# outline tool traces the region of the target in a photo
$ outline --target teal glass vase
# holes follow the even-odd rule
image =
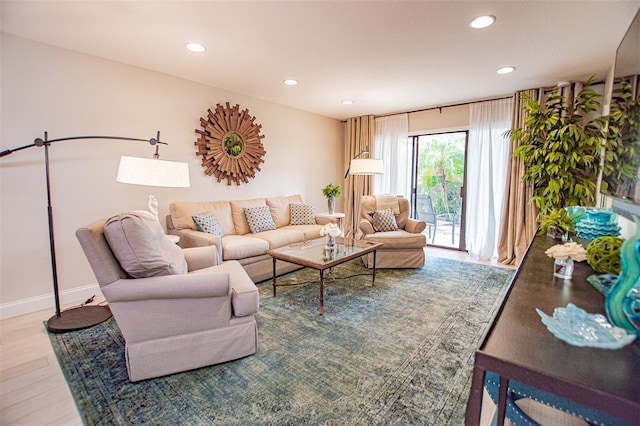
[[[614,325],[640,335],[640,222],[640,218],[635,218],[636,229],[635,234],[624,241],[620,249],[621,261],[621,272],[616,283],[612,287],[607,294],[605,300],[605,310],[610,323]]]

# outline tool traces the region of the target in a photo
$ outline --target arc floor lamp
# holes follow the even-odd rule
[[[363,150],[350,161],[350,164],[345,174],[345,180],[349,175],[356,176],[364,176],[375,175],[384,173],[383,160],[368,158],[370,153],[367,145],[364,150]],[[355,180],[352,183],[352,223],[351,238],[356,238],[356,224],[357,214],[356,207],[358,204],[355,199]],[[359,158],[364,155],[367,158]]]
[[[88,140],[92,139],[109,140],[140,141],[155,146],[155,153],[152,158],[121,157],[118,175],[118,182],[151,186],[174,187],[189,187],[188,163],[159,160],[159,144],[168,145],[160,140],[160,132],[153,138],[147,139],[113,136],[79,136],[54,139],[48,139],[48,133],[44,132],[44,139],[36,138],[33,143],[16,148],[0,151],[0,158],[21,150],[34,147],[44,147],[44,153],[48,224],[53,288],[55,307],[55,314],[47,322],[47,328],[50,332],[59,333],[87,328],[100,323],[111,317],[111,312],[108,306],[94,305],[84,305],[80,307],[61,311],[60,306],[54,231],[53,212],[51,200],[51,185],[49,161],[49,147],[54,143],[75,140]],[[150,196],[149,208],[157,217],[157,202],[154,197]]]

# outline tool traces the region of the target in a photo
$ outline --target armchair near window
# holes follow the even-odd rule
[[[234,261],[220,263],[215,246],[182,249],[168,241],[158,221],[151,223],[134,215],[128,218],[143,224],[134,235],[121,214],[115,228],[129,232],[121,238],[105,237],[105,218],[77,230],[76,234],[124,338],[127,368],[130,380],[135,381],[161,376],[237,359],[255,353],[257,349],[257,327],[254,315],[259,309],[258,290],[239,263]],[[142,245],[145,250],[159,249],[152,255],[174,256],[165,262],[157,256],[145,264],[154,263],[155,269],[170,268],[172,272],[143,272],[126,264],[122,252],[134,253]],[[128,260],[139,261],[142,257],[139,251]]]
[[[396,197],[383,196],[361,196],[359,207],[360,215],[359,228],[365,240],[378,242],[384,244],[376,253],[376,268],[418,268],[424,266],[425,257],[424,248],[426,244],[426,237],[422,232],[426,229],[426,222],[409,218],[410,208],[408,200],[400,196]],[[363,257],[364,265],[369,268],[373,267],[373,254],[371,253]],[[387,210],[387,206],[391,206],[393,220],[381,211]],[[398,201],[390,203],[390,198]]]

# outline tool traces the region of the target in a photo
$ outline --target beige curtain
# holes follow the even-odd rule
[[[533,195],[533,188],[527,183],[522,181],[524,166],[522,161],[513,157],[514,145],[512,141],[509,148],[510,158],[507,173],[507,178],[498,246],[498,261],[504,264],[518,264],[522,258],[530,242],[535,235],[537,228],[537,209],[534,204],[529,201]],[[525,125],[526,114],[523,108],[523,102],[521,93],[525,93],[533,99],[540,101],[544,94],[543,89],[534,89],[515,93],[514,98],[512,129],[520,128]]]
[[[349,167],[350,161],[368,147],[371,153],[374,149],[374,143],[375,121],[373,115],[350,118],[346,120],[344,137],[345,143],[344,170],[346,171]],[[344,188],[345,206],[345,235],[353,238],[353,229],[358,236],[357,226],[359,214],[357,208],[361,195],[370,195],[372,188],[372,176],[356,176],[348,175],[345,180]]]
[[[510,148],[511,155],[505,192],[506,195],[502,213],[502,219],[498,249],[498,261],[504,264],[518,264],[522,258],[530,242],[534,237],[538,227],[537,218],[538,211],[534,204],[529,201],[533,195],[533,190],[531,186],[521,180],[525,170],[522,161],[515,159],[512,154],[515,147],[511,141]],[[526,114],[521,94],[525,93],[532,99],[542,104],[546,102],[550,93],[556,88],[548,87],[517,92],[514,96],[514,107],[512,129],[525,127]],[[558,94],[565,96],[565,108],[573,104],[575,95],[581,91],[583,87],[582,81],[560,86]]]

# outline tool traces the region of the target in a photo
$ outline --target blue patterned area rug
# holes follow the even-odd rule
[[[371,287],[371,277],[360,276],[328,283],[325,294],[325,315],[318,316],[317,285],[280,287],[274,299],[270,281],[260,283],[261,308],[257,318],[259,334],[258,353],[240,360],[165,377],[134,383],[128,381],[124,356],[124,342],[114,319],[89,329],[63,334],[51,334],[50,339],[84,422],[89,425],[174,424],[203,425],[395,425],[420,424],[429,425],[462,425],[469,390],[474,351],[502,297],[512,274],[512,270],[437,258],[428,258],[424,268],[407,270],[378,270],[375,287]],[[353,261],[334,269],[336,277],[366,271],[360,261]],[[282,277],[282,281],[292,282],[317,278],[317,271],[304,269]]]

